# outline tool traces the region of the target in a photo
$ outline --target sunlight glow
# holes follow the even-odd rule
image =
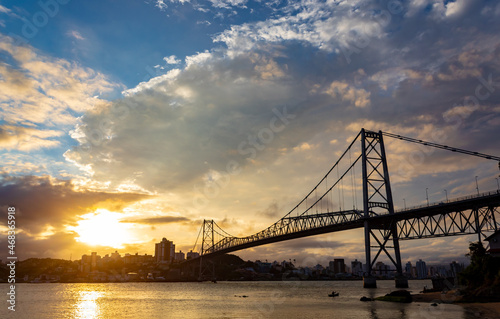
[[[101,292],[95,291],[81,291],[79,301],[75,308],[76,314],[75,312],[76,318],[84,318],[88,319],[95,318],[100,318],[100,308],[98,303],[98,299],[103,296]]]
[[[130,243],[134,240],[130,230],[131,226],[130,224],[120,223],[120,219],[124,216],[120,214],[103,209],[99,209],[94,212],[82,216],[82,220],[78,221],[78,226],[72,227],[67,227],[71,230],[77,232],[79,236],[75,239],[80,242],[95,246],[107,246],[115,248],[123,248],[124,243]]]

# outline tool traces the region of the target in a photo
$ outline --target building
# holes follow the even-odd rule
[[[433,266],[430,266],[429,269],[429,276],[432,277],[436,277],[437,275],[437,268]]]
[[[267,262],[256,261],[255,264],[256,264],[258,268],[257,271],[260,273],[269,273],[271,270],[272,264]]]
[[[449,277],[448,272],[446,268],[447,267],[442,266],[438,266],[437,269],[437,276],[440,277],[444,278]]]
[[[128,254],[127,252],[123,258],[125,264],[145,264],[150,263],[155,261],[155,258],[151,255],[143,254],[145,255],[140,255],[137,253],[134,255]]]
[[[375,265],[374,269],[374,273],[377,275],[384,277],[388,277],[390,274],[390,269],[389,265],[386,265],[382,262],[377,262]]]
[[[362,277],[363,275],[363,266],[361,262],[356,259],[354,260],[356,261],[352,261],[351,264],[351,270],[353,275]]]
[[[87,272],[86,273],[91,271],[91,265],[90,267],[91,261],[91,257],[85,254],[83,254],[81,259],[79,267],[79,271],[83,272]]]
[[[405,270],[405,275],[410,278],[414,277],[412,275],[412,265],[410,261],[406,263]]]
[[[190,259],[198,258],[200,256],[199,253],[195,252],[194,253],[191,249],[187,254],[187,258],[185,258],[189,260]]]
[[[489,250],[487,252],[493,257],[500,257],[500,230],[498,231],[497,231],[493,234],[485,239],[485,240],[489,242],[489,246],[490,246]]]
[[[110,258],[114,260],[120,260],[121,258],[120,254],[116,251],[113,254],[112,252]]]
[[[175,246],[173,242],[169,241],[165,238],[163,238],[161,242],[155,244],[155,259],[157,263],[170,263],[174,260],[175,256]]]
[[[314,271],[315,271],[320,274],[324,269],[324,267],[320,264],[318,264],[312,268],[313,270]]]
[[[92,270],[98,269],[97,268],[98,262],[100,262],[101,256],[99,256],[98,257],[97,252],[91,252],[91,266]]]
[[[97,252],[92,252],[90,256],[88,255],[82,255],[82,258],[81,258],[79,270],[82,272],[87,272],[96,271],[99,264],[100,267],[101,260],[101,256],[97,255]]]
[[[416,262],[417,278],[418,279],[426,279],[427,277],[427,272],[428,274],[426,263],[420,259]]]
[[[329,262],[329,268],[334,274],[345,273],[346,271],[346,269],[344,259],[334,259],[334,260]]]
[[[175,254],[175,261],[184,261],[185,259],[185,254],[181,251],[177,252]]]
[[[463,264],[459,264],[455,261],[454,260],[451,264],[450,262],[450,267],[451,277],[458,278],[458,274],[464,269],[464,265]]]
[[[416,266],[412,266],[412,270],[411,275],[412,278],[417,278],[417,268]]]

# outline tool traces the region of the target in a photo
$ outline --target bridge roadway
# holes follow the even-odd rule
[[[387,229],[391,223],[412,221],[410,225],[402,226],[398,224],[398,238],[401,240],[472,234],[477,233],[476,229],[483,230],[493,230],[484,228],[486,222],[483,215],[483,221],[475,220],[473,211],[483,209],[495,209],[500,206],[500,191],[478,194],[451,200],[447,202],[442,202],[399,210],[392,214],[378,215],[372,212],[368,218],[364,217],[363,211],[355,210],[296,216],[283,218],[263,231],[247,237],[227,237],[217,242],[201,257],[211,257],[252,247],[304,237],[359,228],[364,228],[364,221],[368,219],[371,229]],[[434,232],[427,224],[422,227],[428,230],[418,231],[416,225],[423,220],[428,221],[432,218],[437,223],[445,223],[440,226],[433,225]],[[461,220],[454,220],[457,213],[461,216]],[[496,223],[494,213],[492,213],[493,220],[492,224]],[[466,210],[470,213],[463,214]],[[441,230],[436,232],[437,227]],[[199,260],[196,258],[190,261]]]

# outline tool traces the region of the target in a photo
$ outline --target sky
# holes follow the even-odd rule
[[[385,131],[493,155],[500,155],[500,4],[496,1],[463,0],[353,1],[159,0],[110,0],[94,1],[58,0],[26,1],[0,1],[0,205],[2,213],[0,244],[6,247],[6,207],[16,206],[17,252],[20,257],[78,258],[95,250],[102,255],[112,252],[154,254],[154,243],[166,237],[185,253],[193,248],[203,219],[212,219],[231,235],[246,236],[261,230],[280,219],[302,199],[331,167],[361,129]],[[396,208],[425,204],[427,195],[432,202],[498,188],[498,163],[386,139],[388,160]],[[244,259],[279,260],[295,259],[301,265],[325,264],[333,258],[365,260],[362,229],[293,240],[235,252]],[[401,242],[403,261],[423,259],[430,263],[449,262],[463,257],[475,235]]]

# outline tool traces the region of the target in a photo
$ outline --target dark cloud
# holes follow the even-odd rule
[[[473,96],[481,75],[486,80],[491,73],[495,84],[500,80],[500,41],[494,31],[499,24],[496,14],[485,12],[483,4],[435,6],[430,11],[413,3],[392,14],[388,25],[375,23],[372,9],[377,7],[373,2],[364,1],[354,13],[348,4],[339,5],[334,14],[325,18],[324,3],[311,3],[308,13],[315,25],[292,14],[283,19],[235,27],[217,37],[229,47],[189,57],[188,67],[139,85],[131,94],[111,107],[85,116],[79,129],[87,142],[96,137],[103,126],[109,129],[105,134],[113,137],[90,145],[90,149],[78,147],[66,154],[68,158],[83,165],[92,165],[96,179],[118,184],[129,178],[131,172],[137,173],[136,183],[147,189],[161,190],[191,188],[194,183],[205,178],[210,170],[225,172],[230,161],[236,161],[242,168],[253,164],[248,139],[269,128],[269,122],[275,115],[273,109],[283,110],[284,105],[295,118],[282,132],[274,134],[272,142],[256,152],[261,162],[271,162],[283,154],[282,150],[292,148],[322,134],[329,134],[343,141],[351,134],[345,127],[356,123],[358,131],[363,121],[371,120],[375,130],[398,127],[414,129],[421,133],[423,125],[448,129],[448,144],[464,140],[480,148],[498,149],[482,136],[496,133],[500,116],[497,106],[500,102],[500,89],[495,88],[476,110],[469,112],[459,110],[460,123],[445,116],[457,106],[467,103],[466,96]],[[352,21],[357,21],[366,27],[366,43],[361,43],[347,30],[359,28]],[[357,47],[347,60],[342,50],[336,51],[343,41]],[[321,36],[328,36],[326,44],[322,46]],[[303,25],[303,29],[294,26],[293,22]],[[339,33],[331,34],[325,31],[332,29]]]
[[[87,252],[91,248],[74,240],[76,236],[74,233],[62,232],[58,232],[46,237],[37,239],[26,234],[20,233],[16,236],[16,248],[15,246],[16,255],[21,259],[25,259],[33,257],[36,258],[61,258],[69,260],[71,258],[76,259],[80,259],[79,253]],[[7,247],[7,236],[2,236],[0,243],[3,247]]]
[[[339,241],[333,241],[328,239],[329,235],[319,235],[321,236],[308,237],[261,246],[241,251],[234,253],[244,259],[256,259],[272,261],[295,260],[295,264],[299,266],[313,266],[317,264],[321,264],[327,266],[329,262],[335,258],[346,258],[345,249],[351,246],[351,244],[345,244]],[[336,253],[337,249],[343,251],[340,253]]]
[[[262,214],[260,215],[271,218],[278,218],[283,216],[284,214],[284,212],[283,211],[279,209],[278,203],[275,201],[274,201],[265,209],[258,214]]]
[[[4,177],[0,184],[0,207],[12,206],[16,208],[16,227],[21,229],[32,235],[44,232],[49,225],[58,231],[62,229],[64,225],[74,225],[80,216],[98,208],[119,211],[127,205],[148,197],[149,195],[129,193],[117,193],[97,192],[85,190],[76,190],[71,181],[54,180],[48,177],[27,176],[23,177]],[[5,224],[7,219],[2,217],[1,223]],[[2,209],[2,214],[6,214],[7,209]]]
[[[303,238],[276,243],[275,246],[278,249],[283,249],[290,250],[288,249],[294,250],[292,249],[302,250],[316,248],[323,248],[332,249],[342,247],[346,244],[345,243],[311,237]]]
[[[163,216],[161,217],[154,217],[138,219],[129,219],[121,220],[121,222],[126,223],[134,223],[151,225],[164,224],[183,222],[188,222],[191,220],[187,218],[180,216]]]

